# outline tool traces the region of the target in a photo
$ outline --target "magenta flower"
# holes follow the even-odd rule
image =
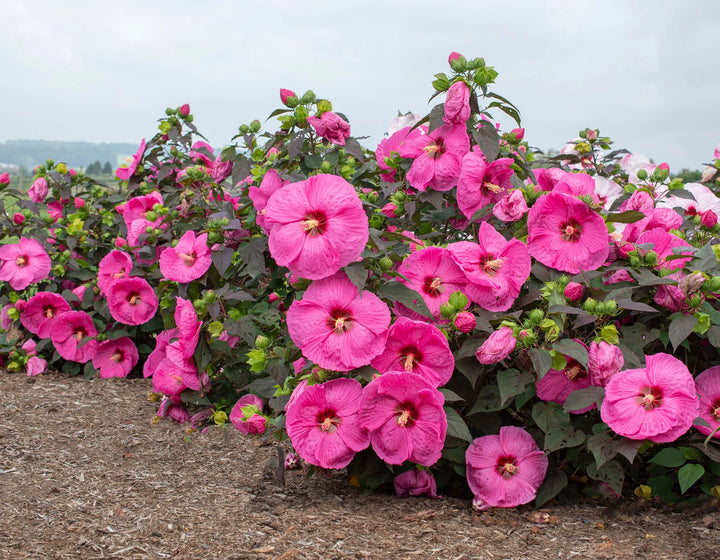
[[[277,190],[290,183],[287,181],[282,181],[277,171],[273,169],[269,169],[265,174],[259,187],[253,186],[249,188],[248,194],[253,203],[256,213],[256,222],[258,226],[262,228],[265,233],[269,234],[270,228],[265,218],[265,210],[269,199]]]
[[[279,190],[267,201],[265,220],[270,229],[268,245],[271,255],[280,266],[285,266],[300,277],[316,280],[330,276],[359,257],[364,249],[369,235],[368,220],[359,197],[353,187],[340,176],[319,174],[300,182],[288,185]]]
[[[167,358],[165,350],[167,346],[173,339],[178,337],[178,329],[171,329],[169,330],[161,331],[156,337],[156,344],[155,348],[148,356],[143,366],[143,376],[146,378],[152,376],[158,369],[163,360]]]
[[[143,156],[145,150],[146,144],[145,139],[142,139],[140,146],[136,153],[133,157],[128,167],[119,167],[115,172],[118,179],[123,180],[129,180],[135,172]]]
[[[117,206],[116,210],[121,213],[125,222],[129,229],[132,223],[136,220],[140,219],[147,220],[146,216],[156,204],[163,205],[163,198],[160,192],[154,191],[146,195],[134,197],[128,200],[125,204]],[[149,225],[158,226],[162,220],[162,217],[154,222],[148,222]]]
[[[478,243],[463,241],[450,244],[447,248],[455,262],[464,272],[467,282],[463,291],[471,299],[485,309],[492,311],[504,311],[509,309],[519,294],[523,285],[530,275],[531,261],[527,246],[516,238],[508,241],[487,222],[482,222],[478,234]]]
[[[708,426],[698,424],[694,426],[705,435],[710,435],[712,432],[714,438],[720,438],[720,430],[716,431],[720,426],[720,366],[714,366],[705,370],[695,378],[695,382],[700,400],[699,409],[699,416],[709,424]]]
[[[51,328],[50,337],[58,353],[66,360],[84,363],[89,361],[95,353],[98,343],[94,338],[97,334],[91,318],[88,314],[82,311],[67,311],[62,316],[62,320],[55,321]],[[87,337],[91,339],[86,341]]]
[[[29,197],[33,202],[38,203],[43,203],[48,194],[49,190],[49,186],[46,179],[42,177],[37,178],[28,190]]]
[[[684,240],[672,234],[665,231],[661,228],[654,228],[641,234],[636,241],[637,245],[649,243],[653,243],[653,249],[657,255],[657,268],[663,268],[673,270],[682,268],[692,259],[692,252],[683,252],[678,254],[689,255],[687,258],[667,259],[675,254],[674,249],[684,247],[691,249],[691,246]],[[646,250],[641,250],[642,253],[646,253]]]
[[[407,179],[411,186],[420,191],[424,191],[429,188],[440,191],[447,191],[453,188],[457,183],[460,175],[462,159],[470,148],[469,139],[465,125],[444,125],[425,135],[407,139],[400,145],[400,155],[405,158],[411,158],[415,160],[407,174]]]
[[[530,434],[521,428],[512,426],[502,426],[498,435],[489,435],[475,439],[466,452],[467,474],[468,483],[481,510],[490,507],[514,507],[532,501],[545,476],[548,466],[548,459],[540,449]]]
[[[98,278],[97,284],[100,289],[101,293],[106,294],[110,291],[110,287],[118,280],[130,276],[133,266],[132,258],[125,252],[118,250],[113,250],[104,257],[99,263]]]
[[[416,140],[420,137],[427,131],[427,127],[419,127],[414,129],[409,125],[394,133],[388,138],[383,139],[378,145],[375,152],[376,160],[380,169],[384,171],[381,175],[382,180],[388,182],[394,182],[394,178],[397,170],[387,165],[386,158],[392,158],[393,154],[400,155],[400,146],[407,140]]]
[[[107,295],[107,300],[111,316],[118,322],[129,325],[141,325],[152,319],[158,307],[158,299],[149,283],[143,278],[133,276],[119,279],[115,282]]]
[[[435,387],[443,385],[449,381],[454,369],[454,358],[445,335],[434,325],[401,317],[389,329],[385,348],[382,353],[372,360],[370,365],[381,373],[392,371],[403,371],[415,373],[421,376]]]
[[[443,122],[446,124],[464,124],[470,117],[471,113],[470,102],[470,89],[467,84],[461,80],[452,84],[448,90],[446,96],[446,100],[444,104],[444,111]]]
[[[383,350],[390,321],[390,310],[374,293],[367,291],[360,293],[343,271],[328,278],[313,282],[305,292],[302,300],[295,300],[287,311],[287,326],[292,340],[302,351],[304,356],[323,368],[341,371],[347,371],[367,364]]]
[[[258,397],[252,394],[245,394],[235,404],[229,416],[229,419],[237,430],[244,434],[260,435],[266,431],[267,419],[261,412],[264,405],[264,401]]]
[[[344,146],[347,138],[350,136],[350,124],[345,121],[342,117],[331,111],[326,111],[320,117],[314,116],[307,117],[307,121],[315,130],[318,135],[335,145]]]
[[[49,256],[38,240],[21,237],[17,243],[0,246],[0,281],[7,281],[13,290],[21,290],[46,278],[50,272],[52,264]]]
[[[514,172],[510,167],[515,162],[510,158],[500,158],[489,164],[478,146],[474,146],[472,151],[466,154],[462,160],[462,166],[458,181],[457,199],[459,208],[468,219],[472,219],[473,215],[479,210],[489,204],[495,204],[505,197],[512,187],[511,178]]]
[[[418,496],[425,496],[437,499],[441,497],[437,494],[437,488],[435,480],[429,470],[424,469],[413,468],[396,476],[394,480],[394,486],[397,496],[401,497]]]
[[[294,448],[305,461],[323,468],[342,468],[348,465],[356,453],[368,447],[369,443],[368,436],[358,424],[358,411],[363,393],[362,387],[356,379],[340,378],[322,384],[307,386],[287,408],[286,423],[286,430]]]
[[[177,423],[182,424],[187,423],[191,418],[189,413],[183,404],[180,395],[173,395],[168,398],[164,398],[157,413],[158,417],[168,418]]]
[[[493,206],[493,215],[499,220],[505,222],[514,222],[520,220],[528,211],[528,207],[524,196],[521,190],[517,189],[512,189]]]
[[[398,273],[402,276],[399,280],[421,295],[431,313],[437,318],[440,317],[440,306],[448,302],[450,295],[457,291],[464,291],[467,281],[465,274],[455,262],[452,255],[448,249],[437,247],[429,247],[409,254],[398,268]]]
[[[185,342],[187,346],[187,351],[184,357],[188,358],[192,356],[198,344],[202,323],[198,318],[194,307],[191,301],[176,296],[176,308],[174,314],[174,318],[178,333],[177,337]]]
[[[10,177],[8,172],[5,172],[0,174],[0,187],[2,187],[6,186],[10,184]]]
[[[213,163],[212,168],[212,176],[215,183],[219,185],[221,183],[232,174],[233,165],[232,161],[222,161],[222,155],[218,155]]]
[[[56,293],[43,291],[37,293],[28,300],[24,310],[20,316],[20,321],[27,330],[41,338],[48,338],[53,324],[59,316],[71,309],[69,303],[60,295]]]
[[[117,339],[104,341],[98,344],[95,352],[92,358],[92,363],[94,368],[100,371],[100,378],[121,377],[126,377],[138,362],[139,357],[137,348],[131,339],[127,337],[122,337]]]
[[[389,372],[374,379],[364,388],[360,404],[359,423],[368,433],[372,447],[380,458],[390,464],[399,465],[408,460],[422,465],[429,466],[437,462],[440,458],[447,430],[447,418],[443,409],[444,399],[443,395],[423,378],[416,374],[403,372]]]
[[[202,277],[209,269],[212,262],[211,251],[207,244],[207,232],[196,237],[195,231],[188,230],[181,238],[175,247],[166,248],[161,254],[159,260],[160,270],[166,279],[182,283],[187,283]]]
[[[550,193],[540,197],[530,210],[528,216],[528,248],[530,255],[546,266],[572,274],[597,269],[605,262],[609,254],[608,232],[603,218],[580,200],[570,196],[554,193]]]
[[[468,333],[472,331],[475,327],[477,322],[475,315],[469,312],[458,312],[455,317],[454,324],[455,328],[464,333]]]
[[[646,368],[623,370],[612,376],[605,388],[605,396],[601,409],[601,419],[617,434],[636,440],[649,439],[659,444],[674,441],[688,430],[699,413],[699,407],[695,383],[688,369],[682,361],[668,354],[660,353],[646,357]]]
[[[585,288],[582,284],[575,282],[569,282],[566,286],[563,293],[564,297],[573,302],[576,302],[583,298]]]
[[[28,359],[26,366],[26,370],[27,376],[36,376],[45,373],[47,370],[48,364],[46,360],[38,357],[33,356]]]
[[[502,326],[491,334],[476,351],[476,357],[481,364],[496,364],[508,357],[516,347],[517,341],[514,335],[512,327],[507,326]]]
[[[548,370],[544,376],[536,382],[536,388],[537,396],[544,401],[555,402],[559,404],[564,404],[570,394],[576,390],[585,388],[590,386],[590,379],[587,369],[572,357],[566,356],[566,365],[562,370],[552,369]],[[571,410],[570,412],[574,414],[580,414],[597,407],[594,403],[579,410]]]
[[[597,386],[605,386],[611,377],[621,370],[624,365],[624,358],[621,350],[618,346],[602,341],[598,343],[591,341],[589,350],[588,371],[591,384]]]

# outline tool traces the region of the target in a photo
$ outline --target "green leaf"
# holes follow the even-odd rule
[[[497,379],[501,402],[504,407],[509,400],[519,394],[523,393],[528,385],[534,382],[535,378],[531,373],[521,373],[516,369],[510,369],[498,372]]]
[[[500,143],[500,138],[496,129],[492,122],[486,121],[480,121],[480,128],[472,132],[475,142],[477,143],[486,159],[489,163],[494,162],[499,153]]]
[[[604,388],[595,386],[590,386],[585,388],[574,391],[568,396],[563,406],[566,411],[576,411],[581,410],[593,404],[596,404],[599,410],[605,393]]]
[[[562,409],[561,405],[553,402],[537,402],[532,409],[532,418],[538,426],[543,432],[548,432],[549,428],[565,425],[569,425],[569,414]]]
[[[433,318],[433,316],[419,293],[409,288],[404,284],[398,281],[390,281],[379,288],[376,293],[378,297],[387,299],[398,302],[404,305],[417,313],[429,318]]]
[[[681,493],[685,493],[690,487],[702,477],[705,472],[705,469],[701,464],[691,463],[685,465],[678,470],[678,480],[680,485]]]
[[[651,462],[667,468],[675,468],[679,467],[685,463],[686,459],[682,451],[675,448],[665,448],[656,453],[655,456],[649,461]]]
[[[484,412],[494,412],[502,409],[498,387],[493,384],[484,385],[479,392],[475,403],[468,415]]]
[[[348,278],[356,287],[359,293],[363,291],[368,275],[367,271],[364,268],[362,262],[358,262],[347,265],[343,268]]]
[[[605,463],[602,467],[598,468],[595,463],[589,464],[586,471],[588,476],[593,479],[608,484],[617,494],[622,495],[622,488],[624,480],[624,472],[620,463],[614,460],[612,460]]]
[[[608,214],[606,218],[606,222],[623,223],[627,224],[636,222],[646,217],[646,216],[643,212],[631,210],[620,213],[614,213]]]
[[[531,349],[529,353],[533,366],[538,377],[540,380],[552,366],[552,357],[550,353],[542,349]]]
[[[675,351],[685,339],[690,335],[697,324],[697,318],[693,315],[681,315],[681,316],[672,320],[668,330],[669,338]]]
[[[317,155],[308,155],[304,157],[304,163],[307,168],[312,170],[320,168],[322,164],[322,158]]]
[[[472,443],[473,439],[467,426],[456,410],[450,407],[443,407],[447,417],[447,436],[451,436]]]
[[[588,364],[588,352],[584,345],[571,339],[563,339],[556,342],[552,345],[554,349],[567,356],[569,356],[579,362],[583,367],[587,368]]]
[[[601,433],[589,437],[587,441],[587,449],[593,454],[597,468],[601,468],[604,464],[615,456],[617,452],[615,448],[613,439],[606,433]]]
[[[464,401],[463,397],[461,397],[454,392],[446,388],[440,388],[439,391],[444,395],[445,402],[457,402]]]
[[[540,507],[553,498],[568,485],[568,480],[567,476],[562,470],[556,469],[552,469],[548,471],[543,482],[536,492],[535,507]]]
[[[585,443],[585,434],[580,430],[573,429],[569,424],[563,426],[554,426],[549,429],[546,434],[544,444],[544,451],[551,452],[563,448],[571,448]]]

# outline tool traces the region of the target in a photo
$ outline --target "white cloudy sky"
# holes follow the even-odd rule
[[[470,57],[482,56],[501,73],[495,90],[519,106],[529,143],[542,148],[559,148],[585,126],[599,128],[620,146],[670,164],[672,169],[697,168],[709,160],[720,139],[719,82],[720,2],[713,0],[603,0],[578,2],[547,0],[340,1],[336,0],[218,0],[34,1],[0,0],[3,36],[0,45],[0,139],[36,139],[138,142],[153,135],[166,107],[189,103],[201,132],[217,147],[228,143],[240,124],[265,117],[279,105],[279,87],[302,92],[311,88],[350,118],[353,134],[378,140],[397,111],[427,112],[433,74],[447,71],[447,55],[453,50]]]

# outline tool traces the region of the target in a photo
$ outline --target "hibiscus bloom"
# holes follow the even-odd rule
[[[386,172],[381,174],[382,181],[393,182],[397,170],[387,165],[386,158],[392,158],[394,154],[399,156],[400,150],[400,146],[407,140],[416,140],[423,135],[423,132],[427,133],[427,127],[412,128],[412,126],[407,126],[393,133],[389,138],[383,139],[378,145],[375,152],[376,160],[381,170]]]
[[[450,86],[446,95],[446,100],[444,104],[444,111],[443,122],[447,124],[464,124],[470,117],[471,113],[470,102],[470,87],[463,81],[458,81]]]
[[[429,470],[425,469],[412,468],[402,473],[395,477],[394,482],[394,486],[397,496],[401,497],[418,496],[426,496],[432,498],[441,498],[437,493],[437,488],[435,480]]]
[[[376,378],[367,385],[363,391],[360,403],[359,423],[368,433],[372,447],[380,458],[390,464],[399,465],[408,460],[422,465],[429,466],[437,462],[440,458],[447,430],[447,418],[443,409],[444,399],[443,395],[425,379],[416,374],[404,372],[390,372]]]
[[[26,366],[26,370],[27,376],[36,376],[45,373],[47,370],[48,364],[46,360],[35,356],[28,358]]]
[[[527,246],[515,238],[508,241],[487,222],[482,222],[478,234],[478,243],[463,241],[450,244],[447,248],[455,262],[463,271],[468,281],[463,291],[471,299],[482,307],[490,311],[504,311],[509,309],[519,294],[523,285],[530,275],[531,261]]]
[[[344,146],[347,138],[350,136],[350,124],[337,114],[331,111],[326,111],[320,117],[314,116],[307,117],[307,121],[315,130],[318,135],[323,138],[336,145]]]
[[[254,394],[247,394],[240,397],[233,407],[229,416],[229,419],[237,430],[244,434],[262,434],[266,431],[267,419],[261,412],[265,402]]]
[[[348,465],[356,453],[368,447],[369,443],[368,436],[358,424],[358,410],[363,390],[358,380],[347,378],[339,378],[322,384],[307,386],[287,408],[286,423],[286,430],[294,448],[303,459],[312,464],[325,468],[342,468]]]
[[[174,247],[167,248],[161,253],[159,261],[161,273],[169,280],[176,281],[180,283],[187,283],[202,277],[209,269],[212,262],[211,251],[207,244],[207,232],[196,237],[195,231],[190,230],[185,233]]]
[[[287,266],[295,275],[313,280],[321,279],[331,275],[358,258],[364,250],[369,234],[368,220],[359,197],[353,187],[340,176],[319,174],[300,182],[291,184],[279,190],[267,201],[265,218],[270,230],[268,245],[271,255],[280,266]]]
[[[586,368],[576,360],[569,356],[565,356],[566,364],[562,370],[552,369],[548,370],[544,376],[536,382],[536,391],[539,398],[545,401],[555,402],[559,404],[564,404],[570,394],[579,389],[589,387],[591,383],[591,379]],[[596,407],[595,403],[578,410],[569,411],[574,414],[580,414],[588,411]]]
[[[720,366],[714,366],[705,370],[696,377],[695,382],[700,400],[699,409],[699,416],[709,424],[708,426],[698,424],[695,426],[699,431],[705,435],[709,435],[714,432],[713,437],[720,438],[720,403]]]
[[[443,385],[449,381],[454,369],[454,358],[446,337],[436,326],[430,324],[401,317],[390,327],[385,348],[382,353],[372,360],[370,365],[381,373],[402,370],[420,375],[436,387]]]
[[[28,300],[26,305],[20,316],[20,321],[27,330],[41,338],[48,338],[53,324],[59,316],[71,309],[69,303],[60,295],[56,293],[43,291],[37,293]]]
[[[99,371],[101,378],[118,377],[126,377],[137,363],[139,358],[138,351],[135,345],[129,337],[122,337],[112,340],[104,341],[98,344],[95,352],[92,358],[93,367]]]
[[[458,206],[465,216],[469,219],[479,210],[489,204],[495,204],[503,198],[512,187],[511,178],[514,172],[510,167],[514,162],[511,158],[500,158],[491,163],[487,162],[482,152],[478,146],[474,146],[472,151],[466,154],[462,160],[462,166],[458,182],[457,198]]]
[[[126,167],[119,167],[115,172],[118,179],[123,180],[129,180],[135,172],[142,158],[145,151],[146,143],[145,139],[142,139],[141,143],[137,151],[134,155],[130,164]]]
[[[116,206],[116,210],[121,213],[129,230],[131,224],[136,220],[141,219],[146,220],[146,216],[156,204],[163,205],[163,198],[160,192],[154,191],[146,195],[134,197],[128,200],[125,204]],[[149,225],[157,226],[162,219],[161,217],[155,222],[149,222]]]
[[[339,272],[329,278],[313,282],[306,291],[302,299],[294,301],[287,312],[287,323],[290,336],[306,357],[321,367],[341,371],[347,371],[367,364],[383,350],[390,321],[390,310],[373,292],[365,291],[359,294],[356,286],[349,280],[344,272]]]
[[[269,235],[270,229],[265,217],[265,211],[269,198],[278,190],[290,182],[282,181],[277,171],[273,169],[269,169],[265,174],[259,187],[253,186],[249,188],[248,194],[253,203],[256,213],[256,222],[258,226],[262,228],[265,233]]]
[[[601,409],[601,419],[617,434],[636,440],[648,439],[658,443],[667,443],[675,440],[686,432],[698,415],[699,406],[695,383],[688,369],[682,361],[668,354],[660,353],[646,357],[646,368],[623,370],[612,376],[605,388],[605,396]]]
[[[119,279],[130,276],[133,266],[132,258],[125,252],[118,250],[113,250],[104,257],[99,263],[98,278],[98,286],[103,294],[108,293],[112,284]]]
[[[507,326],[502,326],[491,334],[476,351],[476,357],[481,364],[496,364],[503,360],[512,353],[516,346],[517,340],[514,335],[512,327]]]
[[[512,426],[502,426],[498,435],[489,435],[475,439],[466,451],[467,479],[479,509],[486,509],[490,507],[514,507],[532,501],[545,476],[548,466],[548,459],[540,449],[530,434],[521,428]]]
[[[685,255],[690,255],[686,258],[681,258],[667,259],[676,254],[674,249],[682,247],[692,248],[685,240],[665,231],[661,228],[654,228],[641,234],[637,239],[636,245],[648,244],[652,244],[653,249],[657,255],[657,268],[663,268],[673,270],[682,268],[692,259],[692,254],[688,252],[678,253]],[[647,250],[641,250],[644,254]]]
[[[21,237],[17,243],[0,246],[0,281],[7,281],[13,290],[21,290],[46,278],[50,272],[52,264],[49,256],[38,240]]]
[[[156,337],[156,344],[155,348],[148,356],[143,366],[143,376],[146,378],[152,376],[157,370],[162,361],[167,358],[165,350],[171,340],[178,337],[178,329],[168,329],[160,332]]]
[[[150,285],[144,278],[136,277],[127,277],[116,280],[107,296],[107,301],[111,315],[118,322],[129,325],[141,325],[152,319],[158,307],[158,298]]]
[[[506,193],[504,197],[493,206],[493,215],[499,220],[505,222],[514,222],[520,220],[528,211],[528,207],[524,196],[521,190],[517,189],[513,189]]]
[[[540,197],[528,212],[528,240],[527,244],[530,255],[546,266],[572,274],[597,269],[605,262],[609,254],[608,232],[603,218],[579,199],[558,193],[550,193]]]
[[[457,183],[460,175],[462,159],[470,149],[469,138],[464,124],[444,125],[425,135],[407,140],[400,145],[400,155],[405,158],[411,158],[415,160],[407,174],[407,179],[411,186],[420,191],[431,189],[441,191],[447,191],[453,188]]]
[[[28,190],[29,197],[33,202],[38,203],[43,203],[48,194],[49,190],[49,186],[46,179],[42,177],[37,178]]]
[[[96,350],[98,342],[94,338],[97,334],[91,318],[88,314],[82,311],[67,311],[62,316],[62,320],[54,322],[51,328],[50,337],[57,351],[61,357],[67,360],[83,363],[90,361]],[[92,338],[86,341],[88,337]]]

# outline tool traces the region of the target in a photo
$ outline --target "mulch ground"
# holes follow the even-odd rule
[[[543,559],[547,558],[626,559],[632,558],[716,560],[720,533],[720,513],[713,511],[679,514],[621,506],[610,515],[604,507],[550,507],[538,512],[528,508],[473,514],[469,501],[453,499],[398,498],[384,493],[367,496],[349,486],[342,472],[309,477],[302,471],[288,471],[284,487],[277,477],[275,448],[238,432],[231,426],[210,428],[206,433],[188,433],[185,427],[166,420],[154,421],[158,403],[149,402],[150,382],[140,379],[86,380],[49,375],[34,378],[0,373],[0,558],[5,559],[256,559]]]

